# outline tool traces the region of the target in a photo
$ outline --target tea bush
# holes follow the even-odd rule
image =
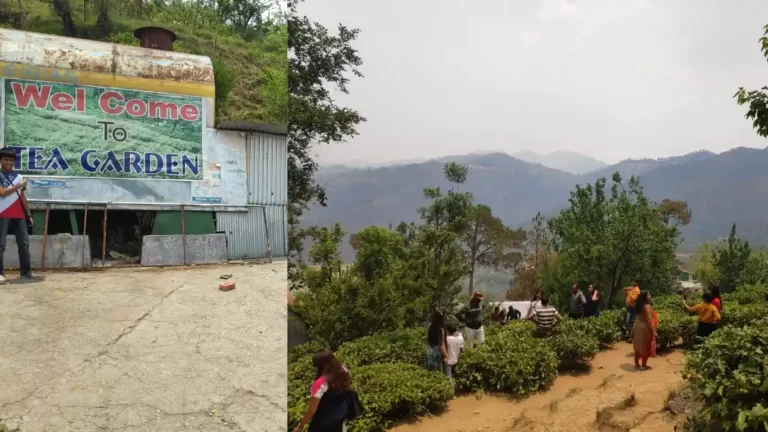
[[[289,349],[288,356],[288,362],[291,363],[305,357],[310,357],[320,349],[323,348],[323,345],[317,342],[309,342],[297,345]]]
[[[559,331],[552,336],[546,339],[547,343],[555,352],[561,369],[568,369],[586,366],[596,355],[599,351],[599,346],[598,342],[594,337],[574,328],[568,328],[563,331]]]
[[[454,391],[450,382],[442,373],[429,371],[418,366],[407,364],[378,364],[350,369],[354,387],[359,394],[364,410],[364,416],[348,424],[347,429],[352,432],[373,432],[384,431],[396,421],[428,413],[436,413],[442,410],[449,400],[453,398]],[[291,430],[298,423],[308,407],[310,395],[310,388],[315,376],[310,360],[301,359],[289,368],[288,401],[289,405],[288,422]]]
[[[702,401],[702,409],[686,424],[689,430],[713,432],[748,431],[764,431],[768,422],[768,408],[764,405],[768,397],[768,322],[762,321],[750,327],[741,328],[733,327],[725,327],[718,330],[696,349],[688,353],[684,376]]]
[[[720,326],[731,326],[739,328],[746,326],[752,325],[755,321],[767,316],[768,316],[768,303],[762,302],[746,305],[726,303],[724,305],[724,309]]]
[[[612,311],[603,312],[599,317],[592,317],[576,320],[567,319],[560,323],[555,329],[556,333],[571,333],[575,331],[582,333],[592,339],[603,348],[607,348],[623,338],[623,321],[619,320],[620,311]]]
[[[374,336],[364,337],[342,344],[336,354],[340,360],[349,367],[362,366],[381,363],[404,363],[422,366],[426,363],[426,328],[415,328],[390,332]]]
[[[745,305],[749,305],[768,302],[768,287],[763,285],[745,285],[737,288],[733,293],[723,294],[723,302],[726,303]]]
[[[463,354],[457,366],[455,380],[458,388],[465,391],[486,390],[500,391],[519,396],[524,396],[550,386],[557,375],[558,361],[556,353],[544,339],[534,339],[530,333],[531,327],[526,325],[506,326],[493,335],[486,338],[486,343]]]
[[[689,316],[683,311],[657,310],[658,317],[657,340],[657,349],[662,350],[671,348],[681,342],[685,344],[693,340],[696,333],[696,325],[697,321],[696,317]]]
[[[411,364],[377,364],[353,369],[353,385],[358,392],[365,411],[362,417],[350,423],[347,428],[351,432],[374,432],[385,431],[398,421],[429,413],[437,413],[443,410],[454,395],[454,390],[450,381],[440,372],[429,371]]]

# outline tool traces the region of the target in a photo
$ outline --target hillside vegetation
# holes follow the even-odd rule
[[[286,125],[288,96],[287,26],[281,12],[269,2],[257,0],[96,0],[0,0],[0,26],[34,32],[59,35],[138,46],[138,40],[133,37],[133,30],[145,26],[161,26],[174,31],[178,37],[174,47],[175,51],[207,56],[212,59],[216,76],[217,120],[244,119],[280,125]]]

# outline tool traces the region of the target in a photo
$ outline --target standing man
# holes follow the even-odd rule
[[[485,339],[484,336],[482,300],[485,298],[481,292],[475,292],[472,297],[468,305],[463,306],[456,316],[465,326],[466,346],[471,350],[475,345],[476,341],[478,345],[483,343]]]
[[[38,280],[43,279],[32,275],[31,270],[31,261],[29,247],[28,223],[30,227],[33,222],[27,201],[23,192],[26,188],[27,179],[22,179],[21,175],[13,171],[17,152],[9,148],[1,148],[0,153],[0,284],[6,282],[2,260],[6,245],[7,234],[13,235],[16,239],[18,250],[21,278],[27,280]]]
[[[579,319],[583,317],[586,300],[583,293],[582,293],[578,284],[573,284],[571,293],[571,297],[569,305],[569,317],[572,319]]]
[[[626,334],[629,338],[634,321],[635,317],[635,308],[638,299],[640,295],[641,291],[639,287],[638,281],[635,279],[630,287],[624,288],[625,295],[626,309],[627,314],[626,323]]]
[[[547,297],[543,296],[541,298],[541,307],[539,307],[529,319],[537,324],[537,328],[534,334],[536,337],[543,338],[551,336],[555,325],[560,318],[560,316],[556,308],[549,305]]]

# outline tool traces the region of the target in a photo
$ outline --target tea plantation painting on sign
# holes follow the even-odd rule
[[[204,126],[202,98],[131,90],[95,87],[12,79],[5,79],[2,106],[4,114],[4,146],[14,148],[18,155],[16,170],[33,175],[74,177],[145,178],[189,180],[201,180],[203,176],[203,130]]]

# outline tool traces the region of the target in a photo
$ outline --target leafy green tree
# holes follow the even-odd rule
[[[644,194],[638,178],[633,176],[625,185],[618,172],[613,175],[610,194],[606,193],[606,179],[602,178],[584,187],[579,186],[571,193],[570,206],[548,222],[554,237],[554,244],[559,255],[557,271],[547,285],[550,291],[565,293],[572,283],[596,283],[602,287],[610,306],[618,294],[633,278],[640,278],[642,288],[658,292],[664,292],[671,288],[675,278],[678,265],[675,253],[679,240],[679,232],[676,226],[667,225],[668,219],[659,206],[649,201]]]
[[[307,235],[313,240],[313,244],[309,251],[309,256],[312,263],[320,265],[319,270],[320,280],[326,283],[332,282],[334,278],[334,274],[339,277],[342,272],[342,262],[339,246],[345,235],[345,233],[341,228],[340,224],[336,223],[333,228],[321,227],[312,227],[307,230]]]
[[[718,249],[713,252],[713,261],[717,269],[720,276],[720,287],[723,292],[732,292],[738,285],[742,274],[747,266],[751,253],[751,248],[749,243],[737,237],[736,232],[736,226],[734,222],[731,229],[726,246]]]
[[[764,87],[760,90],[747,90],[743,87],[739,87],[738,91],[733,95],[739,105],[747,105],[748,109],[745,118],[752,121],[752,126],[760,137],[768,137],[768,93],[766,93],[768,87]],[[768,60],[768,24],[764,28],[764,34],[759,40],[761,47],[761,51]]]
[[[470,296],[474,290],[474,277],[477,266],[490,267],[496,270],[503,268],[507,269],[516,265],[521,259],[520,251],[525,240],[525,231],[521,229],[512,229],[504,225],[498,217],[493,216],[491,208],[484,205],[476,205],[471,208],[469,218],[469,227],[464,234],[463,239],[469,261],[469,281],[468,292]]]
[[[720,281],[720,276],[719,271],[714,262],[714,252],[717,247],[709,243],[705,243],[697,249],[693,255],[692,264],[692,271],[695,278],[705,286],[717,285]]]
[[[739,285],[759,285],[768,284],[768,251],[763,250],[753,252],[747,261],[746,265],[739,278]]]
[[[288,79],[289,99],[287,110],[290,125],[288,151],[289,205],[288,212],[289,234],[289,277],[292,281],[300,278],[299,268],[295,263],[301,262],[303,247],[302,231],[299,227],[300,217],[313,201],[324,206],[327,202],[324,188],[315,182],[314,176],[319,164],[313,159],[312,146],[342,141],[357,134],[356,126],[366,120],[357,111],[337,105],[331,96],[327,86],[334,86],[344,93],[348,93],[349,76],[363,77],[358,69],[362,62],[352,44],[360,31],[339,25],[337,35],[330,35],[325,27],[299,14],[297,9],[301,0],[289,0],[288,5],[291,14],[288,19],[288,50],[290,54],[290,70]]]
[[[424,224],[419,227],[417,238],[418,245],[431,252],[431,264],[427,270],[427,274],[432,275],[434,288],[433,305],[442,306],[455,297],[461,290],[460,280],[468,273],[466,255],[461,244],[461,239],[469,229],[469,217],[472,206],[472,194],[458,192],[458,188],[466,179],[468,170],[465,166],[455,163],[447,163],[444,170],[447,180],[452,183],[450,190],[444,193],[439,187],[424,189],[424,196],[431,202],[418,210]]]

